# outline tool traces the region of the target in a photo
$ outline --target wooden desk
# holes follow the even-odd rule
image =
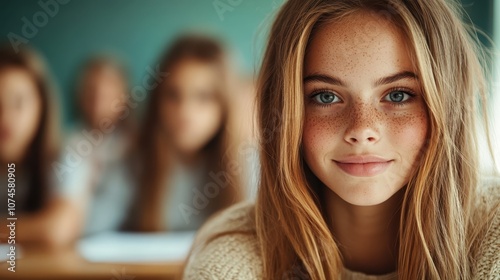
[[[79,256],[75,250],[71,249],[57,251],[39,248],[26,248],[22,247],[22,257],[16,260],[16,272],[7,271],[9,264],[5,261],[0,263],[0,279],[27,279],[74,280],[100,279],[105,280],[160,280],[179,279],[183,264],[183,262],[147,264],[124,264],[92,263],[88,262]]]

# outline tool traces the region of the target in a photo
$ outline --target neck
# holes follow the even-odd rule
[[[326,187],[326,191],[324,203],[327,214],[327,222],[336,240],[343,258],[346,268],[368,274],[384,274],[396,271],[398,252],[398,235],[399,227],[400,209],[404,192],[403,188],[386,201],[378,205],[368,206],[358,206],[350,204],[338,196]]]
[[[182,151],[173,147],[172,143],[171,143],[166,139],[160,142],[159,152],[163,155],[164,158],[168,158],[170,161],[175,162],[183,166],[190,167],[195,166],[202,161],[202,159],[206,157],[205,153],[202,151],[194,151],[192,152]]]
[[[204,156],[200,153],[185,153],[179,152],[174,154],[177,161],[183,165],[188,167],[192,167],[197,165],[199,163],[203,157]]]

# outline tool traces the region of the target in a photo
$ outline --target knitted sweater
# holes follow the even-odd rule
[[[244,202],[231,207],[215,217],[202,227],[197,236],[186,264],[183,279],[188,280],[243,279],[262,279],[262,260],[259,252],[259,242],[255,233],[254,214],[255,216],[254,205],[248,202]],[[496,208],[493,220],[487,232],[484,236],[477,261],[473,279],[488,280],[500,279],[500,212]],[[495,182],[483,188],[478,204],[479,213],[491,212],[493,204],[500,200],[500,185]],[[368,275],[358,272],[351,271],[344,268],[341,280],[382,280],[397,279],[397,272],[384,275]],[[303,279],[291,276],[298,275],[304,271],[299,268],[291,269],[290,277],[284,276],[283,279]]]

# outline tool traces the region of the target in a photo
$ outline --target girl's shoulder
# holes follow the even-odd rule
[[[500,175],[485,175],[480,178],[480,194],[485,195],[492,195],[498,199],[500,198]]]
[[[488,177],[483,179],[480,185],[476,220],[477,219],[479,224],[486,223],[485,231],[481,234],[480,243],[476,267],[475,279],[490,279],[489,277],[495,277],[500,275],[500,179],[497,177]]]
[[[492,215],[499,211],[500,197],[500,177],[494,176],[486,176],[481,178],[478,191],[478,199],[476,205],[477,213],[479,217],[484,216],[488,216],[498,219],[498,215]]]
[[[242,202],[231,207],[217,214],[212,218],[202,227],[198,233],[186,264],[183,279],[261,279],[262,265],[259,250],[259,245],[255,230],[255,219],[254,204],[247,202]]]

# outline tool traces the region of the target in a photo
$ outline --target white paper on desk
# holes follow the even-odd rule
[[[9,261],[10,258],[12,253],[11,252],[10,247],[13,246],[15,247],[15,258],[16,260],[20,258],[21,258],[21,250],[19,245],[12,245],[4,243],[0,243],[0,262]]]
[[[182,260],[186,258],[194,239],[195,232],[188,232],[158,233],[136,233],[108,232],[90,236],[81,240],[77,244],[77,250],[82,257],[91,262],[120,263],[157,263]]]

